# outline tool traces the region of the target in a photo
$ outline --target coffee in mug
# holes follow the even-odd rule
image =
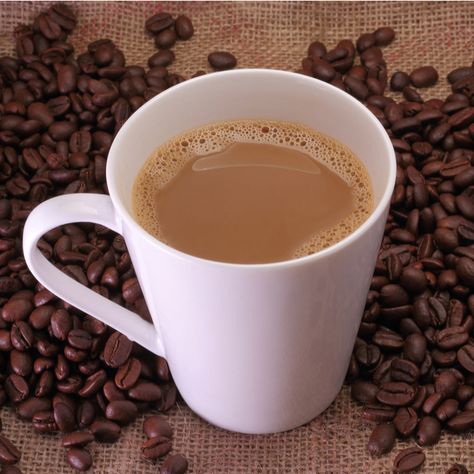
[[[132,200],[134,213],[138,223],[153,236],[172,247],[193,256],[225,262],[250,264],[282,261],[309,255],[338,242],[358,228],[372,212],[374,202],[371,183],[364,165],[349,148],[337,141],[304,125],[280,121],[260,120],[240,120],[215,123],[185,132],[160,145],[144,164],[134,183]]]

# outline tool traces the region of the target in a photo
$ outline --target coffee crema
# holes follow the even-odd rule
[[[133,211],[138,223],[154,237],[176,249],[201,258],[233,263],[269,263],[297,258],[311,254],[334,244],[346,237],[366,220],[373,208],[372,188],[366,168],[350,149],[333,139],[304,125],[278,121],[248,119],[212,124],[185,132],[160,145],[144,164],[135,181],[132,196]]]

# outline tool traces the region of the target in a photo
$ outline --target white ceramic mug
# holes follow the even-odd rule
[[[175,382],[183,398],[195,412],[211,423],[230,430],[248,433],[267,433],[287,430],[307,422],[323,411],[335,398],[343,382],[358,328],[383,232],[396,172],[394,151],[385,130],[372,114],[354,98],[334,87],[303,75],[281,71],[253,69],[214,73],[182,83],[158,95],[135,112],[118,133],[109,152],[107,167],[107,180],[110,196],[91,194],[74,194],[52,198],[36,207],[26,222],[23,243],[25,259],[33,275],[56,295],[121,332],[151,351],[167,358]],[[158,241],[137,224],[132,214],[131,193],[134,180],[143,163],[158,145],[184,131],[210,123],[241,118],[266,118],[301,123],[335,138],[353,150],[366,166],[373,185],[375,207],[369,218],[353,233],[330,248],[300,259],[268,264],[232,264],[206,260],[185,254]],[[78,283],[54,267],[37,248],[37,243],[44,233],[57,226],[73,222],[93,222],[106,226],[123,235],[153,320],[153,325]]]

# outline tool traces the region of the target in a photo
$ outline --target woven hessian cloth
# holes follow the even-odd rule
[[[192,18],[196,33],[190,41],[178,43],[174,50],[178,59],[169,69],[188,76],[200,69],[208,70],[207,55],[214,50],[229,50],[237,56],[240,67],[264,67],[291,70],[299,69],[309,42],[318,39],[332,48],[338,40],[345,38],[356,39],[362,32],[370,32],[379,26],[390,25],[397,31],[396,41],[384,51],[390,74],[396,70],[410,71],[416,66],[435,65],[440,73],[440,84],[421,93],[425,99],[435,97],[443,98],[450,92],[445,77],[452,68],[471,65],[474,54],[474,3],[466,2],[231,2],[208,3],[204,2],[73,2],[72,6],[78,16],[79,24],[71,38],[77,52],[83,52],[88,42],[103,37],[111,38],[125,53],[128,64],[145,65],[147,59],[155,50],[152,39],[144,33],[144,20],[153,13],[166,10],[174,14],[185,13]],[[393,453],[376,460],[371,459],[366,450],[370,427],[360,418],[360,408],[351,400],[345,387],[334,404],[323,414],[306,426],[281,434],[258,436],[234,434],[211,426],[197,417],[182,402],[167,415],[174,429],[174,452],[181,452],[189,459],[191,473],[390,473],[394,454],[404,447],[414,445],[414,441],[398,442]],[[3,432],[22,450],[21,470],[27,474],[52,474],[73,472],[66,462],[59,435],[45,436],[35,433],[30,424],[17,419],[8,408],[2,408]],[[94,466],[90,471],[96,473],[139,474],[159,472],[158,465],[143,460],[140,455],[140,446],[144,440],[141,418],[125,430],[120,441],[112,445],[91,444]],[[464,463],[470,470],[474,470],[474,435],[456,436],[443,434],[441,441],[433,448],[425,449],[427,459],[423,469],[425,473],[443,473],[454,462]],[[36,13],[50,4],[45,2],[0,2],[0,54],[11,54],[13,50],[12,31],[20,23],[30,23]]]

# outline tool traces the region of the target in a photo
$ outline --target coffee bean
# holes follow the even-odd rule
[[[445,474],[468,474],[468,470],[467,469],[464,465],[459,464],[455,463],[457,464],[452,465],[446,472]]]
[[[390,284],[383,287],[380,293],[380,298],[384,306],[390,307],[401,306],[409,303],[409,296],[405,289],[399,285],[395,284]]]
[[[174,28],[169,28],[159,32],[155,37],[155,43],[157,48],[164,49],[168,49],[172,47],[176,43],[177,37],[176,32]]]
[[[18,351],[14,349],[10,352],[10,365],[13,372],[18,375],[24,377],[28,377],[31,373],[33,368],[33,364],[31,356],[27,353]]]
[[[412,84],[416,87],[428,87],[432,86],[437,82],[438,78],[438,72],[431,66],[425,66],[413,70],[410,74],[410,80]]]
[[[208,54],[208,61],[211,66],[216,70],[225,70],[234,68],[237,64],[237,60],[234,55],[228,52],[220,51],[216,51]]]
[[[67,460],[70,466],[77,470],[82,472],[87,470],[91,467],[93,462],[90,453],[86,449],[77,447],[73,447],[68,449],[66,454]]]
[[[105,415],[107,418],[120,424],[125,425],[129,424],[135,419],[138,414],[138,411],[136,406],[133,402],[125,400],[117,400],[109,403],[106,408]]]
[[[114,332],[109,338],[104,348],[104,360],[109,367],[117,368],[125,363],[129,357],[132,350],[132,343],[127,337],[123,335],[118,332]]]
[[[169,438],[163,437],[155,437],[147,440],[142,446],[142,453],[145,458],[150,459],[156,459],[168,454],[172,446],[171,442]]]
[[[112,380],[107,380],[103,386],[103,393],[105,397],[109,402],[119,400],[125,400],[125,395],[115,384]]]
[[[372,456],[378,457],[392,450],[395,442],[396,436],[396,432],[393,423],[384,423],[375,427],[370,436],[367,447],[368,452]]]
[[[360,100],[364,100],[368,97],[369,93],[368,88],[364,82],[354,78],[350,76],[346,76],[344,82],[349,93],[355,97]]]
[[[378,331],[374,334],[372,338],[372,342],[378,346],[384,349],[391,350],[397,350],[402,348],[404,344],[403,338],[397,334],[392,332],[387,331]]]
[[[92,342],[92,338],[90,334],[86,331],[79,329],[72,329],[68,334],[67,339],[69,344],[73,347],[77,349],[83,350],[87,350],[91,348]]]
[[[409,407],[400,407],[397,411],[395,416],[393,420],[394,425],[396,429],[401,436],[406,437],[410,436],[415,430],[417,426],[418,422],[418,417],[416,412],[413,408]]]
[[[387,46],[392,43],[395,38],[395,32],[392,27],[386,26],[385,27],[381,27],[376,30],[373,34],[374,35],[375,43],[378,46]]]
[[[443,401],[436,410],[436,415],[439,421],[443,422],[453,417],[457,412],[459,406],[459,402],[454,399],[448,399]]]
[[[328,62],[321,59],[315,59],[312,65],[311,70],[313,77],[328,82],[332,81],[335,77],[337,73],[333,66]]]
[[[91,425],[94,420],[96,414],[94,406],[90,401],[86,400],[80,403],[78,407],[76,417],[79,428],[83,429]]]
[[[164,413],[168,411],[175,405],[178,393],[177,394],[177,389],[174,383],[169,383],[160,386],[161,391],[162,395],[160,400],[156,404],[156,409]]]
[[[1,311],[1,315],[3,320],[7,322],[12,323],[26,319],[32,311],[33,307],[32,303],[28,300],[22,299],[14,299],[16,300],[11,300],[5,303]]]
[[[161,397],[161,391],[160,386],[156,384],[151,382],[143,381],[138,381],[132,388],[128,390],[128,394],[130,398],[137,400],[150,402],[159,400]]]
[[[190,18],[185,15],[179,15],[175,21],[175,27],[178,38],[182,40],[187,40],[191,38],[194,33],[194,28]]]
[[[104,443],[113,443],[117,441],[120,436],[121,432],[120,426],[112,421],[106,420],[95,420],[90,426],[90,430],[96,440],[96,441]]]
[[[174,21],[169,13],[165,12],[161,12],[152,16],[146,20],[145,25],[146,29],[149,33],[156,34],[168,28],[174,24]]]
[[[377,386],[372,383],[368,382],[364,380],[359,380],[351,385],[351,395],[353,399],[361,403],[373,403],[376,401],[376,397],[378,390]]]
[[[471,197],[466,194],[463,194],[456,196],[455,201],[457,207],[461,213],[465,218],[473,220],[474,218],[474,201]]]
[[[13,346],[10,335],[10,332],[4,329],[0,329],[0,351],[7,352],[11,351],[13,348]]]
[[[91,433],[85,431],[79,432],[81,431],[72,432],[67,434],[63,436],[62,441],[63,447],[83,447],[95,440],[94,437]]]
[[[0,471],[0,474],[22,474],[22,472],[17,466],[11,465],[6,465],[2,467]]]
[[[16,409],[19,417],[24,419],[31,420],[35,413],[42,411],[47,411],[51,409],[52,404],[51,399],[43,397],[31,397],[17,405]]]
[[[59,309],[50,315],[51,329],[54,336],[61,341],[65,341],[69,332],[72,328],[72,322],[69,315],[67,311],[63,309]]]
[[[403,353],[406,359],[410,360],[416,364],[421,364],[425,358],[427,348],[427,344],[426,339],[423,335],[417,333],[413,333],[408,336],[405,340],[403,348]]]
[[[458,380],[453,372],[449,370],[444,370],[438,374],[435,379],[434,383],[435,391],[444,395],[449,398],[455,394],[459,384],[459,380]]]
[[[4,387],[7,394],[10,400],[14,403],[18,403],[25,400],[29,394],[29,388],[28,384],[25,379],[21,376],[16,374],[10,374],[6,379],[4,383]]]
[[[441,434],[441,426],[439,422],[436,418],[429,416],[425,416],[419,422],[417,431],[416,435],[416,439],[417,443],[421,446],[430,446],[437,443],[439,441]]]
[[[65,432],[69,432],[74,429],[76,424],[74,411],[71,408],[71,407],[64,403],[57,403],[53,408],[54,419],[60,431]]]
[[[52,433],[58,430],[58,427],[54,419],[53,411],[41,411],[36,413],[35,413],[32,419],[32,424],[34,428],[38,431],[42,433]]]
[[[402,450],[395,458],[393,464],[393,469],[395,473],[406,473],[420,468],[424,464],[425,460],[425,455],[421,449],[417,447],[413,447]]]
[[[137,382],[140,375],[141,369],[141,364],[139,360],[135,358],[129,358],[117,371],[115,377],[115,383],[119,389],[128,390]]]
[[[161,437],[172,438],[172,429],[166,419],[158,415],[154,415],[146,418],[143,423],[143,430],[148,438]]]
[[[470,430],[474,425],[474,411],[463,411],[446,422],[447,428],[456,433],[461,433]]]
[[[105,383],[107,379],[107,375],[104,369],[101,369],[94,373],[89,376],[84,383],[83,387],[79,390],[78,394],[83,397],[89,397],[98,392],[102,388]]]
[[[357,362],[365,367],[370,368],[376,366],[380,359],[380,351],[378,347],[374,345],[370,344],[365,344],[367,345],[362,345],[356,350],[355,354]]]
[[[421,293],[425,291],[427,287],[427,280],[424,272],[414,267],[405,267],[401,275],[400,279],[400,283],[405,289],[414,293]]]
[[[391,363],[391,380],[396,381],[405,382],[411,384],[416,383],[420,375],[420,372],[418,368],[413,362],[398,358],[394,358]]]
[[[463,345],[467,342],[469,338],[469,334],[465,331],[463,327],[452,327],[441,330],[438,334],[437,337],[437,344],[440,348],[444,350],[448,350],[455,349]]]
[[[161,67],[166,67],[170,65],[175,59],[175,55],[172,51],[168,49],[164,49],[157,52],[152,55],[148,60],[148,64],[150,68]]]
[[[160,468],[160,474],[186,474],[188,467],[188,462],[185,457],[180,454],[174,454],[176,455],[171,455],[166,458],[162,464]]]
[[[124,299],[127,303],[134,304],[141,295],[141,290],[137,278],[130,278],[123,282],[122,287],[122,295]]]
[[[15,464],[20,460],[21,456],[20,452],[9,439],[4,436],[0,434],[0,462],[4,464]]]
[[[471,373],[474,373],[474,345],[466,344],[457,351],[457,359],[460,365],[466,370]]]
[[[414,400],[416,393],[415,389],[410,385],[404,382],[385,382],[381,387],[377,393],[376,397],[379,402],[392,406],[404,406],[410,404]]]

